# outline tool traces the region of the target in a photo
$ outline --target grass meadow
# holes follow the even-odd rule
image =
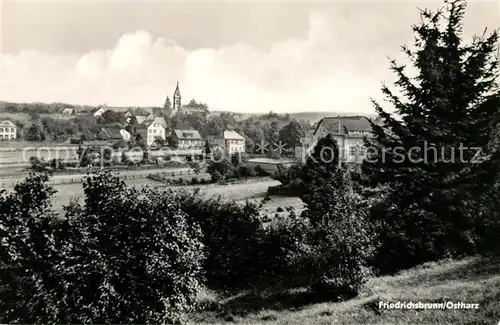
[[[200,303],[206,306],[205,311],[197,313],[191,320],[191,324],[224,324],[229,323],[253,325],[326,325],[334,324],[343,325],[424,325],[432,324],[441,325],[497,325],[500,321],[500,258],[471,257],[461,260],[447,260],[424,264],[392,276],[375,277],[368,282],[365,289],[358,297],[348,301],[335,303],[315,300],[307,290],[301,289],[282,291],[274,288],[264,292],[251,291],[228,297],[219,297],[209,291],[203,291],[199,296]],[[379,309],[379,301],[388,302],[406,301],[417,302],[458,302],[479,304],[479,309],[475,310],[468,309],[426,310]]]

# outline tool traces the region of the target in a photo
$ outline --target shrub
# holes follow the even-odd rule
[[[175,192],[171,191],[169,195],[174,196],[179,200],[182,207],[192,221],[200,224],[203,234],[203,241],[207,255],[204,266],[208,285],[213,288],[245,288],[262,276],[262,270],[266,267],[262,262],[262,243],[265,237],[265,232],[260,218],[258,205],[249,203],[242,205],[232,202],[226,202],[216,198],[206,199],[201,196],[198,191],[192,192],[179,191]]]
[[[254,170],[255,170],[256,177],[257,176],[261,176],[259,177],[268,176],[271,175],[266,171],[259,165],[257,165]]]
[[[209,161],[206,169],[209,174],[214,182],[220,182],[232,177],[233,175],[233,166],[228,159],[219,159],[214,161],[212,160]]]
[[[278,207],[276,211],[279,212],[284,212],[283,208],[279,207]]]
[[[309,184],[304,200],[307,204],[307,208],[302,215],[310,220],[312,229],[308,237],[308,242],[310,249],[311,269],[316,279],[311,287],[314,291],[327,297],[341,300],[353,297],[358,293],[370,273],[368,265],[373,255],[375,238],[374,230],[369,220],[369,203],[356,191],[350,176],[350,172],[342,168],[332,172],[328,178],[319,179]]]
[[[201,234],[199,226],[190,220],[175,201],[150,190],[127,189],[123,181],[107,172],[87,177],[84,181],[85,205],[72,204],[65,209],[65,215],[57,217],[49,212],[48,205],[51,189],[43,183],[48,179],[40,176],[30,178],[23,184],[16,187],[16,193],[0,199],[3,244],[1,248],[1,314],[4,322],[41,323],[171,323],[180,321],[184,312],[194,306],[203,257],[203,247],[200,241]]]
[[[265,269],[261,270],[275,283],[280,283],[293,287],[297,287],[310,285],[315,275],[311,271],[311,261],[308,248],[307,237],[311,230],[307,220],[296,215],[293,209],[288,216],[284,217],[278,216],[273,218],[266,228],[266,236],[263,251],[265,254]]]
[[[197,177],[192,177],[191,182],[191,183],[195,185],[199,183],[199,181]]]
[[[255,170],[251,168],[246,165],[241,165],[238,167],[238,171],[237,174],[241,177],[247,178],[248,177],[252,177],[256,176]]]

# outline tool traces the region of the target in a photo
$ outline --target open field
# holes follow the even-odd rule
[[[189,168],[185,167],[177,168],[171,167],[173,168],[157,168],[151,169],[125,170],[117,172],[121,176],[125,176],[146,177],[151,174],[160,173],[166,173],[175,172],[177,177],[179,177],[179,172],[188,177],[191,178],[195,175],[193,174],[188,174]],[[0,187],[4,187],[8,188],[19,182],[24,180],[29,173],[26,171],[11,177],[10,175],[1,173],[0,177]],[[56,184],[62,181],[67,181],[77,179],[81,179],[85,174],[56,174],[51,177],[51,182]]]
[[[77,183],[73,184],[69,184],[57,185],[53,186],[57,191],[53,196],[53,209],[60,210],[64,206],[70,203],[70,199],[71,200],[79,199],[82,203],[84,198],[83,188],[81,183]],[[160,184],[146,178],[144,179],[139,179],[127,180],[125,181],[127,185],[136,187],[140,188],[147,185],[152,186]]]
[[[286,290],[270,290],[266,292],[244,292],[235,296],[223,298],[206,291],[199,298],[210,306],[207,311],[195,315],[190,324],[221,324],[286,325],[325,325],[329,324],[350,325],[407,325],[411,324],[420,325],[470,325],[474,324],[497,325],[500,320],[500,258],[485,258],[475,257],[462,260],[443,261],[428,263],[392,276],[386,276],[371,279],[362,293],[358,297],[348,301],[335,303],[316,300],[306,289]],[[418,310],[390,309],[378,309],[380,302],[395,302],[399,301],[431,303],[446,302],[479,304],[479,309],[428,309]]]
[[[222,199],[236,201],[243,204],[248,198],[249,201],[258,202],[264,198],[268,187],[276,185],[279,182],[272,180],[226,185],[221,186],[217,185],[203,186],[187,186],[182,188],[188,190],[194,190],[200,187],[200,193],[204,195],[208,198],[219,197]],[[72,200],[77,199],[83,200],[83,191],[82,184],[63,184],[53,186],[58,192],[54,194],[53,201],[53,206],[57,211]],[[300,211],[302,203],[299,198],[281,197],[274,197],[264,205],[262,211],[267,214],[274,215],[278,207],[293,206]],[[134,179],[125,181],[127,185],[140,188],[146,186],[163,190],[168,188],[177,189],[181,188],[178,186],[171,186],[167,187],[161,183],[148,179]],[[183,177],[189,179],[193,175],[187,175]]]

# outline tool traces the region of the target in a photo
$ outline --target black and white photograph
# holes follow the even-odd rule
[[[500,0],[355,1],[247,0],[0,0],[0,323],[4,324],[361,325],[500,325]]]

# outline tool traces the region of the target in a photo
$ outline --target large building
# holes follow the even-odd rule
[[[150,146],[154,143],[157,138],[164,140],[166,139],[166,124],[164,118],[155,118],[151,120],[147,120],[140,124],[136,126],[137,133],[145,140],[147,145]]]
[[[5,120],[0,122],[0,140],[13,140],[17,138],[17,126],[12,122],[8,120]]]
[[[219,148],[227,155],[231,155],[235,153],[245,153],[245,138],[239,134],[235,131],[224,131],[222,135],[218,136],[213,136],[209,137],[208,141],[210,146]]]
[[[331,134],[338,144],[340,152],[340,157],[342,161],[350,163],[360,163],[366,155],[366,149],[364,146],[364,137],[372,137],[372,129],[369,118],[362,116],[339,116],[335,117],[326,117],[321,119],[317,125],[313,134],[304,139],[304,145],[300,148],[296,148],[296,154],[297,158],[304,158],[305,155],[312,150],[319,139]]]
[[[201,136],[197,130],[181,130],[177,129],[173,131],[173,135],[177,141],[177,146],[179,149],[183,149],[204,148],[204,142]]]

